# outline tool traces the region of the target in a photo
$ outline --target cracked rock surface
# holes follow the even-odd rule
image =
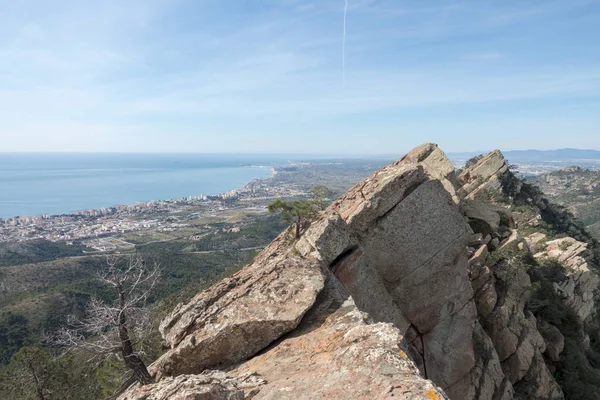
[[[593,311],[593,300],[586,293],[599,282],[588,276],[580,254],[581,244],[570,242],[535,244],[533,238],[522,238],[508,209],[483,202],[481,197],[499,189],[508,167],[501,153],[495,150],[455,177],[454,167],[436,144],[424,144],[356,185],[316,218],[297,241],[291,228],[284,232],[241,271],[195,296],[189,303],[179,305],[159,326],[169,350],[149,368],[158,381],[152,386],[131,388],[120,399],[338,399],[405,399],[506,400],[517,398],[516,391],[537,398],[560,399],[564,398],[543,358],[559,359],[565,342],[552,326],[538,327],[535,317],[525,309],[532,282],[524,270],[488,265],[488,258],[495,251],[531,252],[533,248],[561,261],[570,271],[569,280],[557,288],[583,319]]]

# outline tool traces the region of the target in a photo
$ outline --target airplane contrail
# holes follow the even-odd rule
[[[345,52],[346,32],[346,20],[348,5],[348,0],[345,0],[344,12],[343,25],[343,35],[342,52],[343,80],[344,85],[346,80],[345,75]]]

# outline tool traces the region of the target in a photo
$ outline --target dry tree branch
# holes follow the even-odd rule
[[[68,325],[46,339],[51,343],[66,350],[64,354],[74,349],[79,349],[91,354],[91,360],[101,360],[112,354],[120,353],[123,361],[132,372],[135,379],[141,383],[146,384],[153,381],[140,357],[144,353],[140,346],[151,332],[150,312],[145,306],[150,294],[155,287],[160,277],[160,269],[158,264],[147,265],[144,259],[139,256],[131,256],[126,258],[108,255],[106,261],[106,268],[98,272],[98,279],[109,286],[115,288],[115,295],[112,302],[108,303],[93,296],[86,308],[85,317],[80,319],[73,316],[68,317]]]

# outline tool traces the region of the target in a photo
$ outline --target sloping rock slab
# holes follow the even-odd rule
[[[157,383],[143,386],[136,385],[120,396],[117,400],[243,400],[249,398],[245,393],[244,388],[251,387],[256,387],[266,383],[263,379],[253,374],[248,374],[237,377],[232,377],[221,371],[208,371],[200,375],[181,375],[175,378],[171,377],[166,378]]]
[[[428,180],[438,180],[452,197],[457,197],[453,185],[454,175],[454,168],[442,151],[435,144],[427,143],[412,150],[399,160],[379,170],[368,178],[358,184],[332,204],[331,209],[339,213],[357,235],[366,235],[375,221],[383,217],[420,185]]]
[[[508,166],[502,154],[498,149],[481,158],[476,164],[464,169],[458,177],[458,182],[463,186],[461,188],[467,199],[474,199],[479,197],[487,192],[501,192],[501,186],[500,179],[504,173],[508,171]]]
[[[400,160],[380,170],[356,186],[334,203],[330,209],[338,212],[358,240],[358,251],[354,252],[355,257],[335,266],[334,272],[351,294],[359,307],[375,317],[388,316],[381,322],[395,322],[400,329],[411,325],[416,328],[424,346],[423,352],[429,376],[444,389],[449,388],[469,374],[475,365],[473,342],[464,338],[472,338],[477,315],[467,268],[468,257],[466,246],[473,234],[454,198],[452,164],[434,144],[426,144],[413,150]],[[376,311],[376,307],[399,309],[404,323],[394,313]],[[376,286],[382,286],[390,295],[387,301]],[[447,392],[456,397],[457,393]]]
[[[235,275],[200,293],[187,304],[178,306],[161,324],[160,329],[163,337],[172,348],[150,367],[150,372],[157,377],[199,373],[208,368],[224,366],[241,361],[253,355],[286,333],[296,328],[304,315],[313,305],[324,284],[324,275],[318,262],[301,258],[286,240],[287,233],[283,232],[254,262]]]
[[[258,388],[254,399],[292,400],[311,399],[429,399],[447,399],[444,393],[429,381],[421,377],[416,367],[406,354],[402,336],[397,328],[387,323],[369,323],[367,315],[359,311],[335,277],[330,276],[325,289],[319,297],[315,306],[305,317],[298,329],[265,351],[229,372],[233,375],[258,374],[269,383],[255,387],[246,388],[247,394]]]

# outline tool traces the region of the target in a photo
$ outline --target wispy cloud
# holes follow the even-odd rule
[[[50,7],[42,1],[29,0],[27,4],[11,3],[0,17],[0,124],[0,150],[31,146],[32,137],[52,137],[45,146],[93,149],[104,136],[120,146],[136,146],[145,135],[153,135],[158,151],[168,143],[183,143],[197,135],[219,132],[218,136],[246,134],[267,138],[298,123],[305,132],[356,131],[358,118],[367,130],[367,121],[389,137],[395,126],[389,116],[396,113],[412,126],[429,126],[435,118],[458,113],[466,119],[473,108],[508,118],[523,109],[524,102],[536,110],[543,104],[567,105],[582,98],[600,99],[600,61],[590,49],[598,49],[592,38],[599,21],[583,19],[582,0],[571,3],[550,0],[528,10],[506,3],[466,0],[450,2],[434,0],[425,6],[389,0],[349,0],[346,52],[346,85],[342,85],[342,32],[343,0],[306,1],[282,0],[262,3],[261,7],[246,2],[139,0],[124,3],[114,0],[93,3],[72,1]],[[565,23],[565,16],[578,21],[578,30],[571,32],[555,29]],[[540,117],[540,131],[548,124]],[[447,124],[439,123],[438,130],[448,129]],[[215,150],[225,150],[215,141]]]

